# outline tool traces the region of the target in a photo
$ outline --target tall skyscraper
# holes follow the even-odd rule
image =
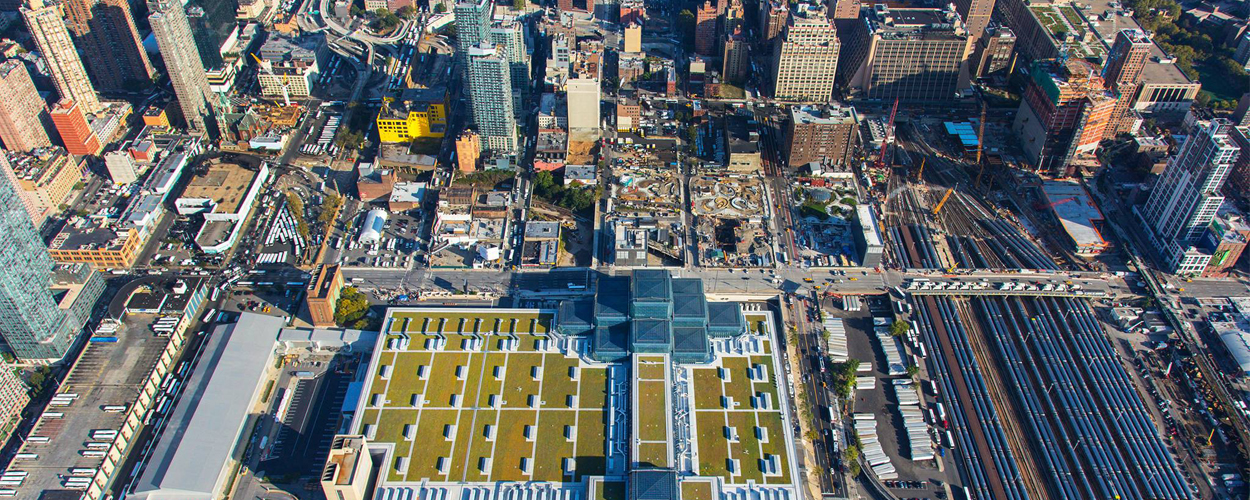
[[[473,121],[482,137],[482,145],[487,150],[504,153],[513,153],[517,148],[517,135],[511,91],[510,67],[508,61],[497,52],[494,46],[487,43],[468,49],[468,89]]]
[[[456,62],[460,67],[462,77],[466,82],[468,69],[467,58],[468,51],[484,42],[491,42],[491,25],[493,10],[492,0],[461,0],[455,4],[454,8],[457,38],[456,55]]]
[[[1229,136],[1233,124],[1225,119],[1213,119],[1211,123],[1197,130],[1187,138],[1160,177],[1141,211],[1144,219],[1157,235],[1163,239],[1189,243],[1196,241],[1216,214],[1223,200],[1219,192],[1239,154],[1239,149]]]
[[[193,131],[207,133],[215,126],[212,110],[213,95],[209,86],[205,70],[183,7],[179,0],[150,0],[149,5],[149,22],[161,53],[187,127]]]
[[[238,6],[238,0],[191,0],[185,3],[185,13],[204,69],[219,68],[223,65],[222,46],[230,39],[233,32],[239,28],[236,13]]]
[[[529,94],[528,90],[531,71],[531,64],[522,25],[513,18],[509,17],[494,23],[490,30],[490,42],[496,46],[499,52],[509,63],[510,75],[513,87],[514,103],[514,111],[523,112],[525,108],[524,103]]]
[[[45,359],[62,357],[68,346],[68,340],[62,331],[66,318],[64,311],[60,309],[49,288],[54,264],[43,241],[9,175],[0,175],[0,334],[13,352],[21,359]],[[0,168],[11,169],[6,156],[0,154]]]
[[[1008,68],[1012,63],[1015,45],[1017,39],[1013,31],[1005,26],[988,26],[983,35],[976,43],[976,47],[969,60],[970,70],[973,78],[980,78]]]
[[[773,89],[775,98],[781,100],[816,102],[827,102],[831,100],[834,86],[840,46],[835,25],[826,17],[825,8],[815,8],[808,4],[799,4],[791,13],[788,24],[782,33],[774,51],[773,60]]]
[[[761,42],[766,46],[772,46],[781,34],[788,22],[790,14],[789,4],[787,2],[775,0],[761,0],[760,21]]]
[[[1103,71],[1103,78],[1112,92],[1116,94],[1117,102],[1104,138],[1114,138],[1117,134],[1130,130],[1133,120],[1129,107],[1140,86],[1143,71],[1153,44],[1144,31],[1133,29],[1125,29],[1118,33]]]
[[[86,113],[95,113],[103,108],[85,69],[65,23],[61,6],[56,4],[45,5],[43,0],[27,0],[25,5],[21,8],[21,13],[38,48],[46,63],[60,98],[73,100],[79,104]]]
[[[93,80],[99,87],[112,90],[125,90],[137,83],[149,80],[153,73],[152,65],[141,45],[127,0],[67,0],[62,3],[65,11],[67,26],[77,46],[85,56],[85,63]]]
[[[854,107],[833,104],[826,106],[794,106],[790,112],[790,118],[786,124],[784,149],[787,153],[787,162],[791,169],[797,169],[811,162],[826,162],[831,165],[843,166],[851,163],[857,135],[858,119]]]
[[[722,54],[722,76],[727,82],[739,84],[748,76],[750,67],[750,49],[748,40],[741,27],[738,27],[724,39]]]
[[[23,63],[18,59],[9,59],[0,64],[0,95],[5,96],[0,101],[0,137],[6,149],[13,151],[28,151],[37,147],[50,146],[51,142],[46,130],[46,116],[45,103],[39,95]]]

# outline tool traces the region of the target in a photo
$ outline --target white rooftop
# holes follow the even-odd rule
[[[283,318],[244,312],[236,323],[220,325],[211,334],[195,368],[187,380],[180,399],[176,404],[130,498],[141,500],[210,500],[220,497],[229,461],[260,391],[262,378],[271,366],[278,333],[285,323]]]
[[[1096,226],[1105,219],[1086,190],[1080,185],[1074,182],[1054,181],[1044,181],[1043,186],[1043,191],[1065,230],[1076,243],[1078,247],[1092,247],[1105,246],[1106,242]]]

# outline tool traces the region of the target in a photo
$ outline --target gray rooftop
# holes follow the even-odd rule
[[[560,223],[553,221],[526,221],[525,226],[525,239],[556,239],[559,235]]]
[[[703,294],[703,284],[701,278],[672,278],[672,292],[675,296],[678,295]]]
[[[635,270],[633,274],[632,285],[633,299],[637,301],[664,301],[671,300],[672,292],[670,273],[666,270]]]
[[[709,327],[732,327],[742,325],[744,321],[740,306],[739,304],[731,302],[707,302]]]
[[[324,40],[324,35],[317,33],[312,33],[297,37],[276,33],[270,35],[268,39],[262,44],[258,51],[259,57],[267,61],[280,62],[300,61],[306,63],[312,63]]]
[[[220,495],[217,488],[259,391],[261,379],[270,367],[277,337],[284,324],[283,318],[243,312],[237,323],[218,326],[208,339],[201,357],[170,416],[168,424],[151,453],[148,463],[135,487],[133,497],[139,500],[182,500],[215,498]]]
[[[670,321],[657,319],[634,319],[631,324],[631,344],[670,344],[672,337],[672,325]]]
[[[629,279],[625,277],[603,277],[598,282],[598,290],[596,296],[596,316],[625,317],[628,311],[629,305],[630,286]]]

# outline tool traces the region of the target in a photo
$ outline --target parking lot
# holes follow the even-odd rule
[[[116,334],[118,341],[109,343],[91,342],[56,392],[69,400],[69,404],[51,404],[36,424],[8,470],[24,471],[28,473],[22,485],[15,488],[21,498],[37,498],[40,491],[69,489],[66,484],[72,469],[97,470],[105,459],[99,452],[115,445],[124,450],[131,444],[122,440],[131,436],[108,437],[104,433],[115,433],[123,428],[123,422],[169,341],[168,337],[156,337],[149,328],[156,319],[156,315],[131,315],[136,321],[128,320]]]
[[[849,311],[826,306],[822,313],[843,319],[847,336],[847,344],[850,358],[861,360],[861,370],[857,377],[871,377],[876,380],[874,388],[854,391],[853,412],[873,414],[877,419],[877,430],[881,444],[898,474],[898,480],[881,481],[898,498],[942,498],[945,494],[945,483],[954,488],[959,485],[959,477],[950,453],[936,454],[936,460],[912,461],[908,455],[907,435],[903,430],[903,420],[898,411],[899,403],[889,387],[892,380],[902,378],[888,374],[885,354],[878,345],[873,329],[872,311],[879,311],[879,316],[890,312],[889,302],[884,297],[870,297],[861,311]],[[920,407],[925,408],[925,400],[930,399],[927,393]],[[926,377],[922,375],[918,383],[925,384]],[[939,431],[938,427],[930,426],[930,432]],[[871,364],[871,369],[864,371],[864,364]]]
[[[391,268],[410,269],[417,260],[415,255],[421,245],[420,239],[422,218],[409,212],[388,212],[382,230],[376,240],[367,243],[361,241],[360,236],[369,212],[376,208],[365,205],[351,218],[346,228],[335,233],[330,242],[337,255],[336,259],[339,264],[349,267],[370,268]]]

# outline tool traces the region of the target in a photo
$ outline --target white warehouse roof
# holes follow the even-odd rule
[[[212,500],[221,497],[219,489],[226,484],[227,467],[253,406],[261,390],[260,382],[273,363],[277,337],[285,322],[283,318],[244,312],[236,323],[218,326],[207,340],[198,365],[187,380],[181,396],[169,417],[169,421],[153,450],[133,493],[127,497],[139,500]]]

